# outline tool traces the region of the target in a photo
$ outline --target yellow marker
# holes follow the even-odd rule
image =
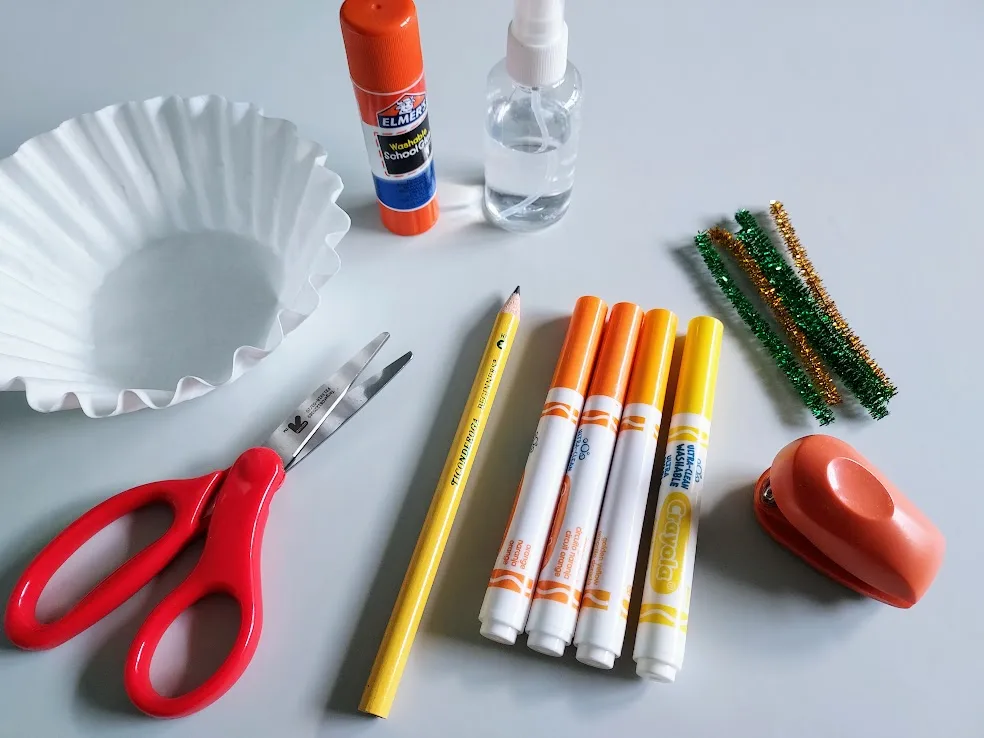
[[[390,712],[455,516],[473,464],[520,321],[520,291],[518,286],[499,312],[482,359],[435,493],[360,703],[359,711],[385,718]]]
[[[639,676],[663,682],[673,682],[683,663],[688,621],[688,614],[694,569],[701,491],[706,470],[706,457],[723,331],[722,323],[712,317],[699,316],[690,321],[684,346],[657,503],[656,518],[643,592],[634,656]]]

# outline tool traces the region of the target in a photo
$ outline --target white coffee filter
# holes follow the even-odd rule
[[[71,120],[29,141],[0,163],[0,390],[24,390],[30,406],[41,413],[79,407],[90,417],[106,417],[147,407],[162,408],[191,399],[236,379],[273,350],[317,308],[320,289],[341,266],[334,248],[350,227],[350,218],[335,204],[343,185],[338,175],[325,167],[326,153],[318,144],[300,137],[292,123],[264,116],[257,107],[213,96],[169,97],[115,105]]]

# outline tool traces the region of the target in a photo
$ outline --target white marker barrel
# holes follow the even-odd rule
[[[574,640],[579,661],[598,668],[610,669],[621,654],[641,535],[657,448],[661,416],[677,326],[677,317],[666,309],[649,310],[644,318],[609,476],[578,617]]]
[[[700,509],[700,494],[706,473],[706,459],[723,329],[719,320],[701,315],[690,322],[684,348],[662,473],[656,515],[634,650],[637,672],[641,676],[661,682],[673,682],[683,664],[688,625]]]
[[[539,571],[581,412],[608,310],[607,304],[596,297],[584,296],[577,301],[533,441],[479,615],[482,636],[511,646],[525,628],[534,584]]]
[[[642,313],[639,307],[630,303],[619,303],[613,307],[611,318],[602,338],[599,356],[575,438],[552,526],[546,553],[536,586],[526,628],[529,648],[548,655],[560,656],[572,640],[595,532],[611,462],[631,364],[637,342]]]

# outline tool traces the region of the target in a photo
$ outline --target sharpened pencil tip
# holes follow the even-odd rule
[[[502,308],[502,312],[511,314],[519,317],[520,305],[520,291],[519,286],[513,291],[505,302]]]

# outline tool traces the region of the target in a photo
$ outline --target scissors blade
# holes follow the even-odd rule
[[[354,383],[389,338],[389,333],[383,332],[362,349],[323,384],[316,389],[271,435],[265,445],[277,452],[280,456],[286,470],[294,463],[298,455],[349,391]]]
[[[336,431],[384,387],[409,363],[413,356],[412,352],[408,352],[385,367],[378,373],[352,388],[340,402],[306,445],[295,458],[292,467],[296,465]]]

